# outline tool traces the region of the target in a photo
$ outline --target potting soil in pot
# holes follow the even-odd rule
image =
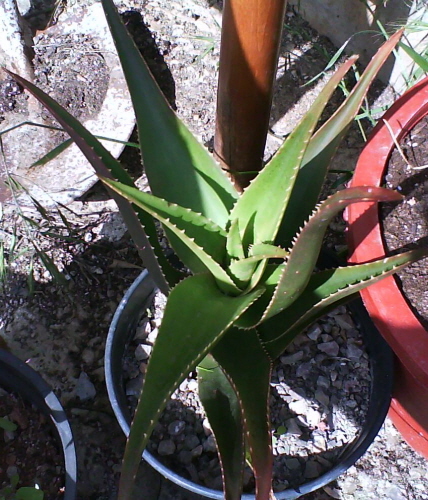
[[[336,462],[345,445],[353,441],[361,429],[367,411],[371,382],[369,362],[360,334],[356,328],[352,318],[345,307],[340,307],[301,334],[274,366],[271,382],[271,417],[274,458],[274,490],[279,491],[291,486],[295,487],[319,476],[330,469]],[[174,393],[153,433],[148,450],[172,470],[196,483],[214,489],[222,489],[220,467],[213,435],[198,397],[196,376],[192,373],[180,385],[179,389]],[[143,317],[127,350],[124,363],[127,396],[131,410],[135,408],[142,385],[147,364],[161,321],[165,299],[163,295],[157,294],[149,314]],[[254,490],[254,477],[248,467],[245,473],[245,491],[250,492]]]
[[[390,159],[385,177],[385,186],[397,190],[405,196],[405,200],[398,204],[385,204],[381,210],[386,245],[389,251],[407,249],[428,245],[428,118],[423,118],[400,143],[401,153],[395,148]],[[409,266],[397,274],[402,289],[417,316],[428,330],[428,260],[424,259]]]
[[[17,475],[19,478],[18,487],[33,487],[37,485],[44,494],[44,500],[57,500],[62,497],[64,490],[65,473],[63,455],[50,423],[47,419],[37,408],[26,402],[19,396],[0,389],[0,416],[11,422],[15,430],[5,430],[0,427],[0,497],[3,488],[11,485],[12,478]]]

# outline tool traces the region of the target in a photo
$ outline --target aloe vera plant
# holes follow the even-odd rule
[[[140,192],[116,159],[75,119],[52,99],[33,85],[17,75],[11,75],[43,103],[81,149],[116,200],[147,267],[168,297],[163,320],[148,366],[143,387],[127,444],[121,476],[119,499],[131,499],[134,478],[142,453],[159,416],[172,393],[191,370],[197,366],[200,396],[215,435],[223,471],[225,499],[232,500],[241,498],[243,470],[247,445],[256,477],[256,500],[269,500],[271,493],[272,457],[268,402],[272,363],[304,328],[337,305],[347,300],[363,288],[427,255],[427,250],[415,250],[364,264],[317,271],[316,264],[324,234],[331,219],[351,202],[400,201],[401,194],[381,188],[363,186],[339,191],[318,205],[318,198],[331,158],[357,112],[370,84],[399,39],[401,32],[389,39],[374,58],[348,98],[316,132],[318,120],[334,90],[357,58],[352,57],[335,72],[311,108],[272,159],[240,195],[230,180],[169,107],[123,25],[111,0],[102,0],[132,98],[137,120],[142,158],[152,193]],[[183,276],[168,263],[157,240],[153,217],[161,222],[176,253],[191,273]]]

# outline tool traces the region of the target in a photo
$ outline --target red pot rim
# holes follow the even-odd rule
[[[390,276],[360,292],[365,304],[375,324],[407,369],[428,389],[428,333],[411,310],[397,285],[395,278]],[[428,76],[404,94],[386,113],[376,127],[359,158],[352,181],[350,186],[380,186],[390,156],[395,146],[390,129],[398,142],[404,136],[423,118],[428,114]],[[350,262],[355,263],[366,262],[384,256],[386,252],[379,223],[378,208],[374,203],[359,203],[349,206],[347,211],[348,229],[348,240],[351,253]],[[385,120],[389,124],[389,128],[384,124]]]

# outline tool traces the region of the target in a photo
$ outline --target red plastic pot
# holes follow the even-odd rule
[[[410,309],[397,284],[394,276],[384,279],[361,292],[364,303],[378,329],[397,355],[397,366],[395,386],[389,415],[404,438],[415,449],[428,459],[428,333]],[[352,181],[352,186],[371,185],[380,187],[392,151],[396,147],[390,131],[398,141],[404,136],[422,119],[428,114],[428,77],[401,96],[388,111],[373,132],[359,159]],[[359,203],[348,207],[347,213],[349,242],[352,254],[349,262],[357,263],[366,262],[384,256],[386,252],[383,240],[377,206],[372,203]],[[385,121],[389,124],[389,128],[385,125]]]

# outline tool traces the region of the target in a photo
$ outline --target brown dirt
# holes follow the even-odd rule
[[[2,392],[0,396],[0,416],[5,417],[18,426],[14,432],[6,432],[0,429],[0,488],[10,485],[10,476],[15,473],[19,476],[18,487],[26,486],[26,487],[38,485],[45,495],[45,500],[57,500],[62,497],[61,492],[64,485],[64,462],[61,450],[58,443],[58,439],[54,436],[52,426],[48,420],[37,409],[17,395]]]
[[[400,146],[407,162],[396,148],[393,152],[388,167],[385,179],[386,187],[396,189],[405,196],[405,200],[398,204],[385,206],[382,211],[383,223],[386,244],[389,251],[400,249],[409,249],[428,245],[428,118],[424,118],[401,142]],[[428,260],[424,259],[406,268],[397,275],[405,295],[416,314],[428,330]]]

